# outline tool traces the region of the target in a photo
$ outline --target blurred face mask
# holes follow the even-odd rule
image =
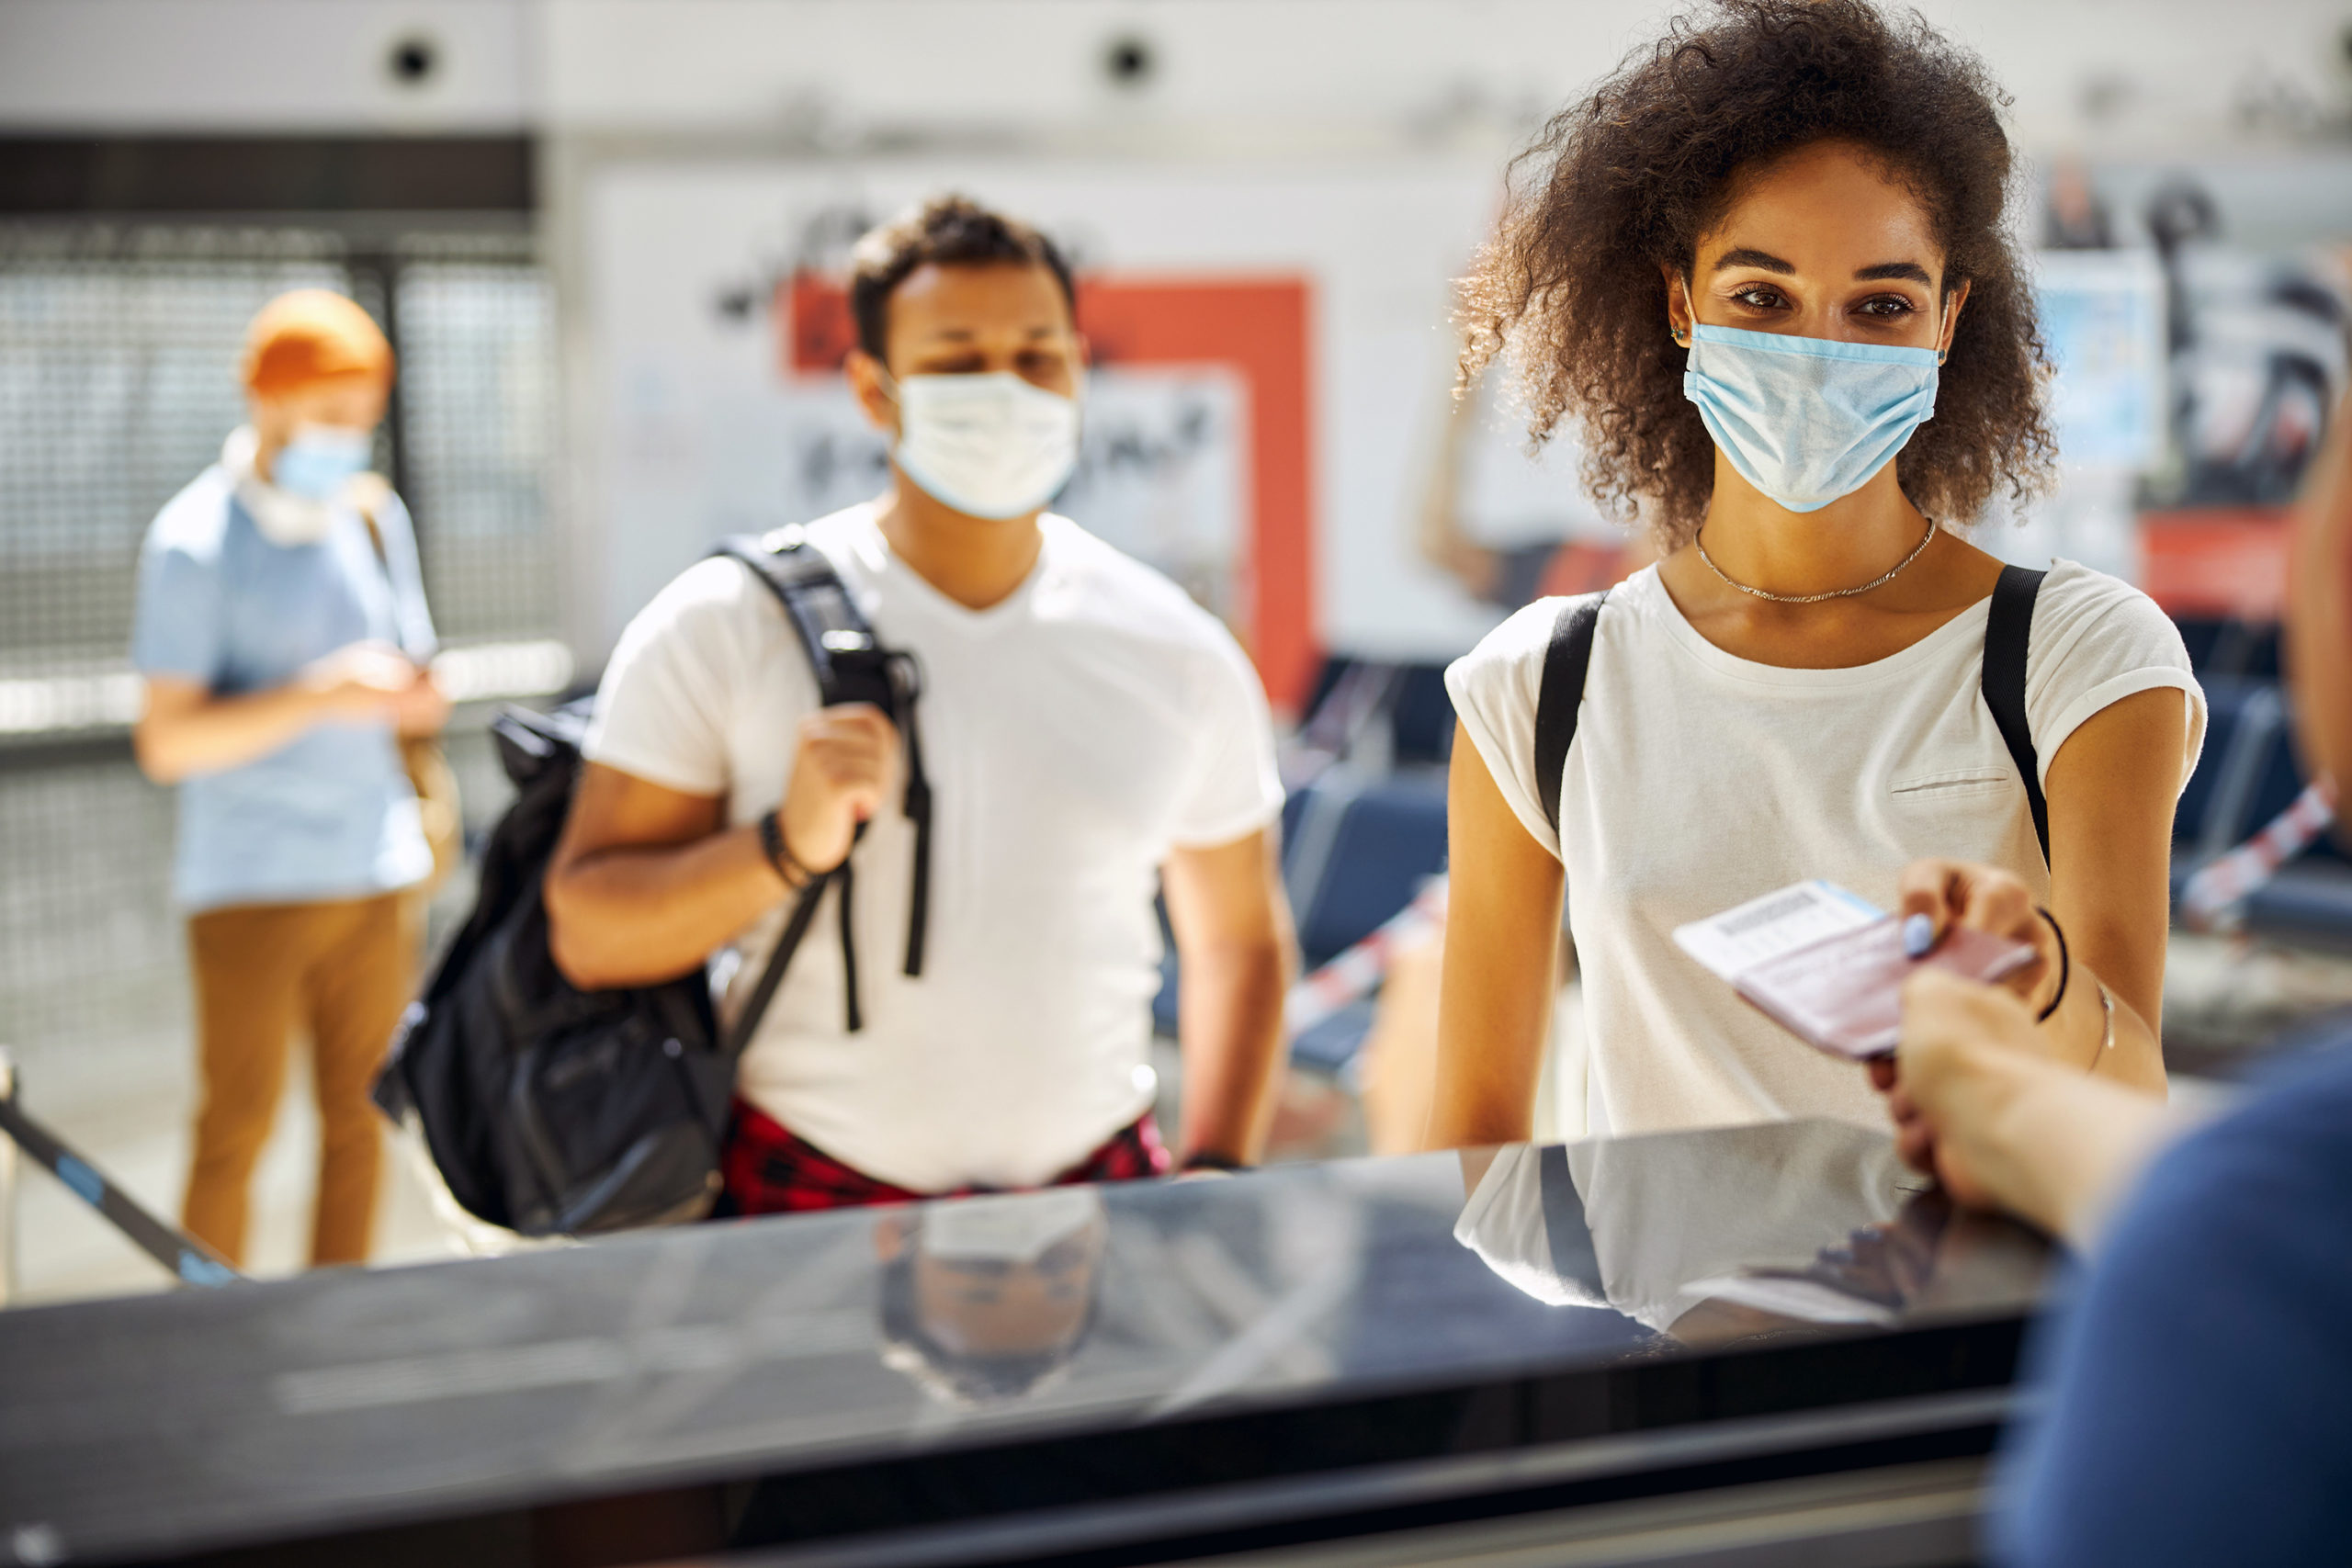
[[[333,502],[352,479],[367,469],[373,451],[372,432],[345,427],[306,423],[297,425],[289,440],[272,461],[272,483],[288,493],[321,503]]]
[[[314,544],[325,538],[335,516],[331,503],[355,477],[365,470],[373,446],[369,432],[305,424],[278,454],[272,466],[272,480],[262,480],[254,466],[258,442],[251,427],[242,427],[227,438],[221,462],[234,479],[236,497],[267,542],[288,547]]]
[[[1796,513],[1815,511],[1859,489],[1902,449],[1918,425],[1931,417],[1939,376],[1936,350],[1824,340],[1699,324],[1692,329],[1684,382],[1684,396],[1698,405],[1709,434],[1744,479],[1781,506]]]
[[[1080,412],[1076,400],[1039,389],[1011,371],[982,374],[915,375],[888,383],[901,412],[894,458],[900,470],[934,499],[965,514],[999,521],[1023,516],[1040,509],[1067,481],[1077,461]]]

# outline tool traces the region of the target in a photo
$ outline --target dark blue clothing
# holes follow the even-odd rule
[[[2339,1042],[2295,1061],[2233,1111],[2163,1156],[2117,1221],[2073,1301],[2038,1333],[2030,1357],[2048,1393],[2046,1414],[2025,1427],[2004,1461],[2005,1514],[1999,1524],[2000,1557],[2019,1568],[2352,1562],[2352,1037]]]

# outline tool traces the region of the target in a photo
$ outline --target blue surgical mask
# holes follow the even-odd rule
[[[304,423],[297,426],[289,440],[270,463],[270,482],[277,488],[296,496],[323,503],[336,500],[349,481],[367,469],[372,455],[373,438],[370,431],[337,426]]]
[[[1699,324],[1692,329],[1683,391],[1699,408],[1710,434],[1744,479],[1792,513],[1811,513],[1860,488],[1901,450],[1918,425],[1932,416],[1939,377],[1939,355],[1935,350],[1825,340]]]

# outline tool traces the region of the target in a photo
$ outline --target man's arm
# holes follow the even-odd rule
[[[182,676],[152,675],[145,682],[145,705],[133,731],[134,756],[148,777],[162,784],[240,766],[275,751],[317,724],[337,719],[390,718],[403,734],[434,734],[446,719],[448,705],[429,675],[388,644],[353,644],[308,666],[292,681],[277,687],[230,696],[215,696],[203,682]]]
[[[573,985],[591,989],[659,983],[690,972],[794,888],[766,855],[756,826],[725,829],[723,797],[682,793],[612,767],[588,762],[544,884],[551,954]],[[857,823],[875,815],[896,768],[896,731],[877,710],[861,704],[824,709],[803,719],[781,820],[787,850],[800,865],[816,874],[829,871],[847,856]]]
[[[1288,907],[1282,891],[1275,834],[1262,829],[1225,845],[1174,850],[1162,868],[1163,886],[1180,958],[1180,1026],[1183,1082],[1180,1159],[1204,1155],[1247,1164],[1259,1157],[1271,1118],[1276,1073],[1283,1064],[1282,1015],[1286,991],[1295,968],[1295,946]]]

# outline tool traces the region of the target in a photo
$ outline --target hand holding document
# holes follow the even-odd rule
[[[1917,957],[1907,954],[1903,922],[1841,887],[1816,879],[1779,890],[1674,931],[1676,943],[1777,1022],[1815,1047],[1857,1061],[1893,1053],[1899,1038],[1902,981],[1918,965],[1932,964],[1984,983],[1995,983],[2035,960],[2033,949],[1966,928],[1952,928],[1936,946]]]

